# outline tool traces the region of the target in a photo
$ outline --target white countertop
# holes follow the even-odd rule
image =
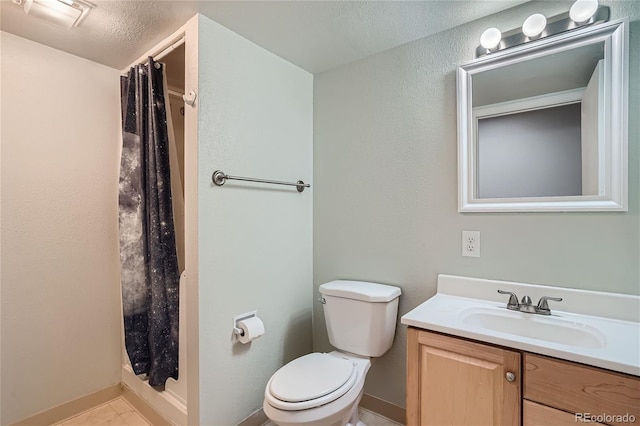
[[[635,296],[493,280],[439,275],[437,294],[402,317],[402,324],[564,359],[633,375],[640,376],[640,296]],[[497,289],[514,292],[520,300],[524,295],[531,296],[534,305],[541,296],[563,297],[563,302],[548,301],[552,315],[548,316],[522,313],[505,309],[509,296],[498,294]],[[522,334],[513,330],[522,330]]]

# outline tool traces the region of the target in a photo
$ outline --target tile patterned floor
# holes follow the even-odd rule
[[[365,409],[360,408],[359,411],[360,417],[360,421],[364,423],[365,425],[370,426],[403,426],[399,423],[397,423],[385,417],[383,417],[375,413]]]
[[[116,399],[73,417],[67,419],[54,426],[97,426],[101,425],[122,426],[151,426],[124,398],[120,397]],[[360,420],[368,426],[401,426],[401,425],[377,414],[365,409],[360,408]],[[275,424],[269,421],[262,426],[275,426]]]
[[[124,426],[151,426],[124,398],[120,397],[107,403],[98,406],[90,410],[73,417],[66,419],[54,426],[90,426],[101,425]]]

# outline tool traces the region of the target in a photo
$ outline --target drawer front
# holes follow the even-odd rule
[[[608,424],[640,424],[640,379],[630,376],[572,363],[530,354],[525,354],[524,363],[524,385],[523,398],[573,413],[583,413],[584,415],[597,416],[596,420]]]
[[[525,400],[523,402],[523,426],[547,426],[551,425],[556,426],[575,426],[580,420],[577,419],[575,414],[573,414],[543,405],[531,401]],[[598,426],[602,426],[602,423],[590,422],[591,425]]]

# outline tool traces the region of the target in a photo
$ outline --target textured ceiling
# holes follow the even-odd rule
[[[93,1],[96,6],[80,27],[67,30],[25,14],[20,7],[7,0],[1,0],[0,4],[1,30],[122,70],[173,32],[196,13],[201,13],[270,51],[315,74],[482,17],[525,2],[525,0],[419,1],[146,1],[127,0]]]

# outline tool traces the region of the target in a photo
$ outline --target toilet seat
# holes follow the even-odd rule
[[[269,404],[276,408],[289,411],[303,410],[326,404],[335,400],[342,396],[353,387],[357,376],[357,371],[353,362],[347,359],[324,353],[312,353],[296,359],[279,369],[270,379],[265,391],[265,398]]]

